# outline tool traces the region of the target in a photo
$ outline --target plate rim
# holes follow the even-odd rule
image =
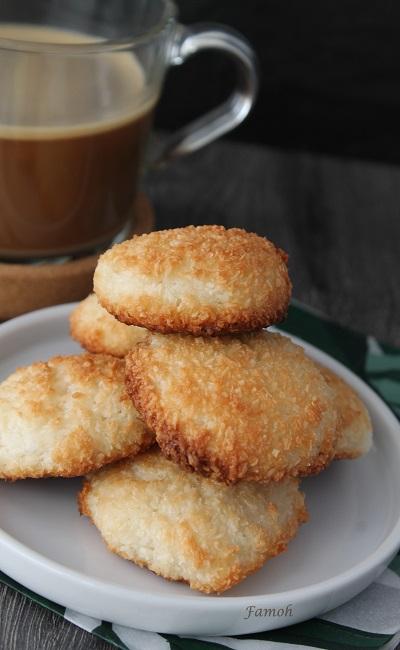
[[[300,598],[304,600],[326,596],[330,592],[343,589],[372,572],[387,564],[400,548],[400,514],[398,520],[390,532],[370,555],[345,571],[325,580],[303,587],[266,594],[242,596],[212,595],[195,595],[157,594],[141,591],[133,585],[129,587],[112,583],[98,578],[93,577],[64,565],[34,550],[0,528],[0,548],[4,546],[33,564],[38,568],[63,577],[77,584],[85,583],[88,587],[105,592],[112,596],[113,592],[124,599],[141,599],[141,603],[162,606],[168,598],[168,606],[184,608],[190,604],[190,609],[203,609],[208,604],[217,609],[224,609],[228,606],[247,607],[250,598],[255,605],[261,603],[265,606],[277,599],[295,602]],[[397,441],[392,428],[398,428],[400,433],[400,424],[389,407],[376,391],[345,365],[317,347],[292,334],[283,331],[284,336],[289,336],[293,341],[308,350],[322,357],[322,362],[332,369],[337,370],[342,377],[349,379],[352,386],[361,393],[365,393],[389,421],[389,431],[393,446],[397,447],[400,456],[400,435]],[[40,309],[16,317],[0,325],[0,342],[3,337],[27,325],[48,318],[67,318],[70,312],[79,303],[73,302]],[[281,331],[274,328],[270,330]]]

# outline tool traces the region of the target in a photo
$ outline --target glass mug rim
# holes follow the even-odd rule
[[[162,16],[153,26],[142,31],[136,35],[110,39],[102,38],[95,42],[79,43],[55,43],[43,41],[33,41],[16,39],[4,37],[0,37],[0,50],[33,53],[75,55],[79,55],[90,54],[99,52],[116,51],[127,49],[144,44],[156,38],[170,27],[175,21],[177,17],[177,8],[173,0],[158,0],[164,7]]]

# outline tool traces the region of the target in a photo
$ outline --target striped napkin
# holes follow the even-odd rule
[[[327,650],[379,649],[394,650],[400,643],[400,552],[380,577],[364,591],[347,603],[317,618],[279,630],[243,636],[190,638],[180,636],[145,632],[88,617],[49,601],[25,588],[0,572],[0,581],[23,594],[28,598],[122,650],[222,650],[226,649],[243,650],[300,650],[306,648],[323,648]],[[400,419],[400,350],[379,342],[375,338],[351,331],[327,320],[320,315],[294,302],[291,307],[287,319],[280,329],[300,337],[331,355],[346,365],[374,388]]]

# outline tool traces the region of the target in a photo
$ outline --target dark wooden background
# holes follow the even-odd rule
[[[182,22],[216,21],[230,25],[243,33],[253,45],[260,63],[260,93],[252,117],[231,135],[236,140],[322,152],[338,155],[400,163],[400,37],[400,4],[390,0],[240,0],[177,0]],[[232,82],[232,69],[222,55],[202,53],[168,74],[165,92],[158,115],[159,127],[175,128],[214,104],[228,93]]]
[[[145,184],[155,206],[159,228],[196,223],[216,223],[243,227],[264,234],[288,251],[295,297],[341,323],[376,336],[389,343],[400,345],[400,167],[400,38],[400,5],[388,0],[248,0],[178,0],[183,21],[218,20],[240,29],[253,43],[261,62],[261,89],[257,105],[249,120],[226,140],[149,175]],[[37,606],[4,586],[0,586],[0,650],[105,650],[112,647]],[[170,73],[156,120],[159,127],[172,129],[180,126],[224,97],[232,82],[232,72],[227,61],[203,54]]]

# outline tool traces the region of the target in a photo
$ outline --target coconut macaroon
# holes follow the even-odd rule
[[[328,368],[321,366],[319,367],[326,381],[333,391],[334,401],[335,406],[338,412],[338,437],[336,445],[335,459],[355,459],[367,453],[372,445],[372,423],[367,408],[353,389],[347,383]]]
[[[0,385],[0,478],[13,480],[27,478],[78,476],[101,467],[105,464],[139,452],[154,440],[139,417],[126,391],[124,383],[124,362],[111,356],[86,354],[79,356],[55,357],[46,362],[39,362],[17,370]]]
[[[232,484],[240,479],[264,482],[281,479],[288,475],[295,476],[316,473],[324,468],[335,453],[337,414],[333,404],[332,392],[316,365],[306,356],[302,348],[292,343],[288,337],[268,332],[260,332],[237,337],[200,338],[182,335],[153,335],[137,345],[126,357],[126,375],[128,391],[144,420],[153,431],[164,454],[171,459],[203,474]]]
[[[95,294],[91,294],[87,298],[80,302],[70,315],[70,328],[71,336],[84,348],[90,352],[95,353],[103,353],[123,358],[134,345],[145,338],[148,332],[145,329],[133,326],[128,326],[120,322],[106,311],[99,303]]]
[[[288,543],[295,535],[300,524],[307,520],[304,498],[294,478],[277,484],[261,485],[242,482],[229,487],[185,470],[164,458],[157,449],[104,469],[88,478],[78,498],[81,513],[91,518],[111,551],[168,579],[188,582],[191,588],[209,593],[225,591],[258,569],[269,559],[284,551]]]
[[[227,229],[221,226],[189,226],[185,228],[158,231],[138,236],[113,247],[100,257],[94,276],[94,289],[102,306],[122,322],[164,333],[190,333],[194,335],[213,335],[251,331],[279,322],[286,316],[292,286],[288,274],[286,254],[267,239],[237,228]]]

